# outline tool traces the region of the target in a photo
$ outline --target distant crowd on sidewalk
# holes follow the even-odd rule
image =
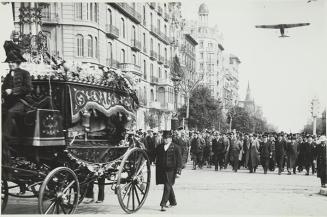
[[[321,180],[321,186],[326,188],[326,136],[319,136],[307,134],[288,134],[283,132],[257,133],[244,133],[235,131],[227,133],[207,130],[199,131],[191,130],[190,132],[180,128],[172,131],[172,142],[178,146],[182,157],[182,168],[184,168],[189,159],[193,161],[193,169],[202,169],[204,165],[209,168],[213,167],[216,171],[226,169],[228,165],[231,165],[234,172],[236,172],[242,167],[248,169],[250,173],[256,173],[259,165],[262,166],[264,174],[277,170],[279,175],[285,173],[289,175],[305,172],[305,175],[316,174]],[[139,130],[136,131],[137,141],[143,144],[147,152],[151,162],[155,162],[155,150],[157,146],[163,142],[162,137],[162,131],[149,130],[146,132]]]

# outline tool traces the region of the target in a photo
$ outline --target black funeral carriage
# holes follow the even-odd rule
[[[135,97],[123,89],[101,83],[44,77],[33,77],[33,93],[31,98],[35,102],[22,118],[17,119],[15,132],[2,155],[6,160],[2,162],[2,198],[1,211],[5,209],[9,196],[26,198],[31,197],[37,197],[39,214],[73,214],[78,206],[83,200],[90,184],[97,183],[98,178],[105,178],[105,185],[111,185],[111,188],[117,196],[121,208],[127,213],[133,213],[140,209],[144,203],[148,194],[150,185],[150,164],[147,154],[142,148],[131,145],[119,145],[122,136],[121,132],[132,119],[137,107]],[[16,194],[20,186],[28,192],[23,195]]]

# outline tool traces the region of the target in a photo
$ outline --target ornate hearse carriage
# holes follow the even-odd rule
[[[120,141],[124,138],[124,130],[133,121],[133,117],[138,107],[138,100],[130,85],[131,80],[120,72],[98,67],[86,66],[92,71],[82,72],[86,70],[74,63],[69,66],[65,63],[60,65],[26,64],[25,68],[31,73],[33,88],[33,92],[31,96],[30,108],[23,117],[16,121],[15,135],[8,144],[8,150],[2,153],[3,158],[8,160],[2,163],[2,198],[1,211],[5,209],[9,196],[18,197],[37,197],[39,213],[44,214],[70,214],[74,213],[79,203],[83,200],[89,185],[96,183],[99,178],[105,178],[105,185],[111,185],[111,188],[117,196],[121,208],[128,213],[132,213],[141,208],[145,201],[149,191],[150,181],[150,164],[146,152],[140,147],[132,145],[121,145]],[[22,195],[17,195],[15,189],[23,186],[29,193]]]

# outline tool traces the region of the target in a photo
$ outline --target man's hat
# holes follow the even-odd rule
[[[267,138],[267,134],[263,134],[262,138],[263,136],[263,138]]]
[[[7,58],[6,59],[4,62],[10,63],[11,62],[19,63],[24,62],[26,62],[26,59],[22,56],[20,47],[17,45],[12,41],[5,41],[4,45],[3,46],[5,50]]]
[[[183,126],[181,126],[176,129],[178,130],[183,130]]]
[[[169,138],[170,137],[171,139],[172,135],[172,134],[170,130],[164,130],[163,132],[163,136],[161,137],[165,138]]]

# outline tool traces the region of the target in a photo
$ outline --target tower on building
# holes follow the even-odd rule
[[[206,4],[204,3],[202,3],[199,8],[198,15],[199,15],[200,23],[201,26],[206,27],[208,26],[208,20],[209,10]]]

